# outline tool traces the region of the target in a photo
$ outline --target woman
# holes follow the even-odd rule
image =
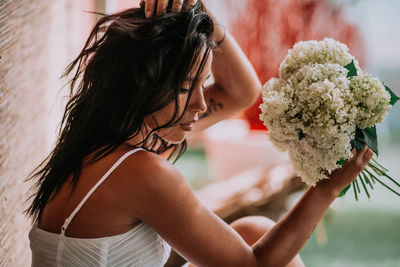
[[[177,169],[159,154],[172,151],[177,157],[184,149],[186,139],[218,121],[229,117],[251,104],[259,93],[261,85],[252,67],[230,34],[213,22],[202,3],[189,1],[185,7],[179,1],[149,0],[143,2],[141,8],[128,10],[102,18],[95,26],[83,50],[67,69],[66,74],[77,68],[71,83],[71,98],[67,105],[59,138],[55,148],[33,177],[38,178],[37,191],[28,212],[35,220],[30,236],[34,265],[55,266],[111,265],[160,266],[166,263],[171,247],[190,262],[199,266],[304,266],[297,255],[328,207],[342,189],[355,178],[372,156],[372,152],[367,148],[358,152],[340,169],[332,173],[328,179],[307,190],[294,208],[272,227],[269,220],[258,217],[240,219],[229,226],[201,204],[184,178]],[[203,86],[212,72],[214,81],[210,86]]]

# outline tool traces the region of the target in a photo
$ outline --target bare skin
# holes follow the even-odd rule
[[[278,222],[254,241],[247,243],[235,229],[225,223],[201,203],[184,177],[172,164],[160,156],[146,151],[140,151],[128,157],[93,194],[74,218],[66,232],[66,236],[81,238],[94,238],[115,235],[127,232],[142,221],[150,225],[181,255],[196,266],[285,266],[295,257],[304,245],[327,209],[342,189],[353,181],[372,156],[372,152],[368,147],[358,152],[339,169],[332,173],[329,180],[323,180],[307,190],[297,204]],[[261,85],[253,68],[230,34],[226,33],[225,39],[220,45],[220,51],[213,51],[202,73],[199,81],[195,81],[195,88],[182,121],[185,127],[180,125],[158,134],[168,141],[178,143],[208,127],[216,122],[231,116],[253,103],[260,91]],[[53,200],[46,205],[39,221],[39,228],[51,232],[60,233],[60,229],[65,220],[85,195],[111,166],[129,149],[125,146],[121,146],[114,152],[97,162],[84,167],[77,185],[70,198],[71,188],[70,184],[65,184]],[[168,105],[165,110],[152,117],[145,118],[144,132],[151,128],[155,118],[158,122],[168,118]],[[211,70],[215,82],[203,90],[202,85],[209,75]],[[221,40],[224,35],[222,27],[217,27],[214,34],[215,40]],[[216,107],[206,116],[202,116],[210,106]],[[149,0],[144,3],[150,7],[156,0]],[[140,135],[130,143],[140,142]],[[160,5],[167,0],[158,0]],[[182,101],[187,96],[182,95]]]
[[[252,246],[264,235],[274,227],[276,223],[268,218],[261,216],[246,216],[248,217],[243,217],[236,220],[230,224],[231,227],[237,232],[238,232],[248,245]],[[305,266],[299,255],[296,255],[285,267],[303,267]]]

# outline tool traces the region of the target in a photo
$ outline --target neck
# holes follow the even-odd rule
[[[131,147],[131,146],[135,146],[147,148],[153,147],[151,148],[156,151],[161,144],[159,141],[154,147],[151,146],[154,146],[154,140],[156,136],[156,133],[151,133],[151,129],[145,121],[144,121],[141,128],[139,133],[136,136],[125,142],[125,144]]]

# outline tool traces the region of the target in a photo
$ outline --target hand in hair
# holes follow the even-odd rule
[[[167,9],[171,11],[172,12],[179,12],[183,9],[181,8],[186,8],[186,9],[194,6],[197,2],[197,0],[142,0],[140,3],[141,6],[145,5],[145,12],[147,19],[155,14],[158,16],[163,14],[166,13]]]

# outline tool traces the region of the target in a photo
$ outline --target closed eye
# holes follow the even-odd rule
[[[191,89],[189,88],[180,88],[180,93],[183,94],[187,94],[189,93]],[[203,90],[203,92],[206,88],[205,84],[202,84],[201,86]]]
[[[188,94],[190,91],[190,89],[188,88],[181,88],[180,91],[181,94]]]

